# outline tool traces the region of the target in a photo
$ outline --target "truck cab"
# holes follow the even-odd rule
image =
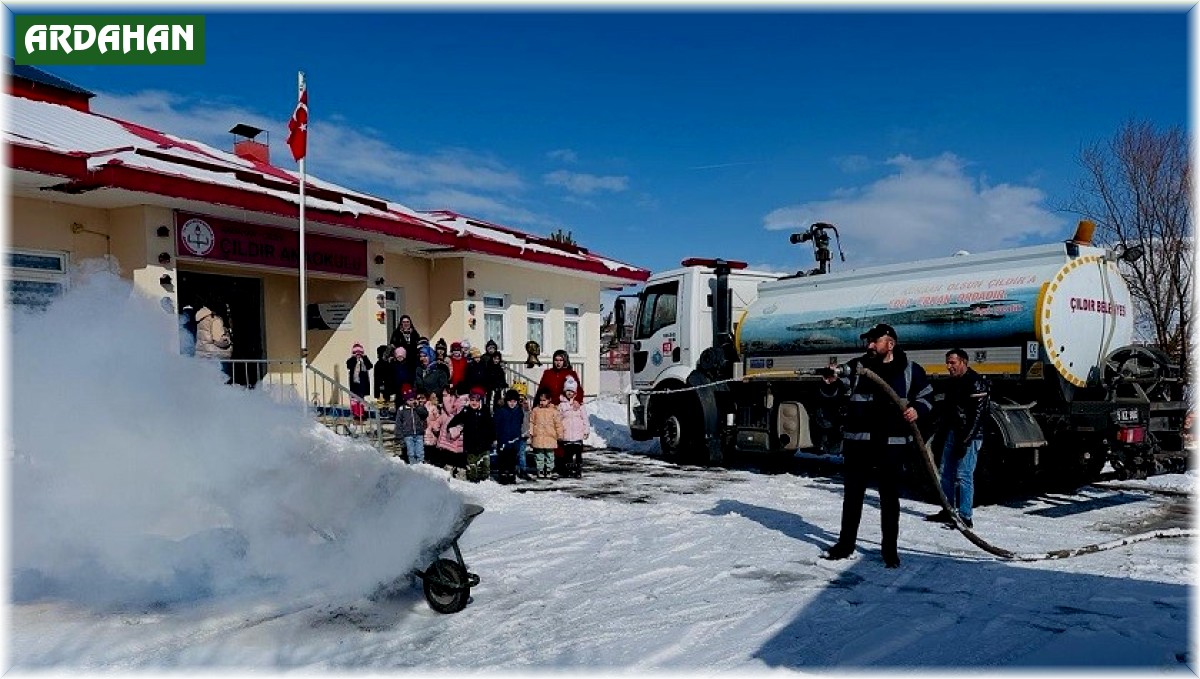
[[[635,440],[647,440],[658,435],[665,451],[676,450],[687,424],[674,417],[658,416],[647,409],[647,399],[636,397],[637,392],[673,390],[683,388],[689,375],[695,368],[701,352],[713,344],[716,278],[711,261],[690,259],[683,262],[684,267],[653,275],[637,295],[638,305],[632,328],[630,360],[632,395],[628,404],[631,435]],[[729,318],[738,319],[757,298],[759,283],[778,279],[780,274],[747,270],[742,263],[731,263],[734,267],[729,276],[729,294],[725,302]]]

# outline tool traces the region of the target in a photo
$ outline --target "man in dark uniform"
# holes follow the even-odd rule
[[[984,419],[989,411],[989,396],[990,386],[987,379],[970,368],[967,353],[960,347],[946,353],[946,364],[950,379],[945,382],[941,395],[939,429],[943,434],[944,445],[941,462],[941,484],[943,492],[951,506],[955,507],[964,525],[973,529],[973,477],[982,440]],[[925,518],[930,521],[953,523],[953,518],[947,510],[942,510]]]
[[[913,441],[909,424],[930,413],[932,392],[923,367],[909,360],[904,352],[896,348],[897,334],[892,326],[880,323],[860,336],[867,341],[867,353],[849,362],[849,401],[844,430],[843,458],[844,492],[840,535],[838,541],[822,557],[833,560],[847,558],[854,552],[868,478],[872,470],[877,469],[881,516],[882,558],[888,568],[898,567],[900,563],[897,548],[899,524],[899,488],[904,458]],[[866,377],[856,374],[860,364],[878,375],[899,395],[909,402],[903,414],[877,384]]]

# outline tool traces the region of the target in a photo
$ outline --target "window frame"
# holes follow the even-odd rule
[[[633,340],[654,338],[663,328],[679,323],[679,297],[680,283],[677,279],[656,284],[647,288],[639,302],[638,316],[634,325]],[[674,317],[671,322],[659,324],[658,317],[658,303],[668,291],[675,299]],[[644,332],[646,321],[648,319],[650,329]]]
[[[581,356],[581,322],[583,315],[583,305],[576,303],[564,303],[563,308],[563,314],[564,318],[563,323],[563,348],[569,355],[576,356]],[[569,326],[574,326],[574,341],[575,345],[573,349],[569,344],[571,334],[568,330]]]
[[[541,298],[528,298],[525,303],[526,319],[526,341],[538,341],[539,345],[543,352],[547,352],[551,343],[550,330],[548,319],[549,305],[548,300]],[[530,324],[535,320],[540,321],[542,337],[540,340],[535,340],[530,333]],[[529,307],[534,304],[540,305],[541,310],[533,310]]]
[[[57,285],[59,290],[50,302],[66,293],[70,287],[70,253],[66,251],[52,250],[39,250],[24,248],[8,248],[4,264],[6,276],[10,282],[22,282]],[[20,266],[13,263],[14,256],[24,256],[57,260],[59,266],[55,269]],[[12,305],[11,288],[6,290],[6,303]],[[20,304],[21,308],[32,309],[36,307],[30,305]]]
[[[488,339],[496,339],[488,337],[488,317],[498,317],[500,321],[500,337],[497,341],[497,350],[501,353],[506,352],[506,340],[511,335],[508,327],[509,323],[509,316],[510,298],[508,294],[498,292],[484,291],[480,297],[480,304],[482,308],[483,331],[485,345]],[[490,302],[499,302],[494,305]]]

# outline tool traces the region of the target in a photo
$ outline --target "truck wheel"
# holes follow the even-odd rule
[[[678,463],[692,463],[702,440],[701,419],[699,415],[699,403],[677,395],[664,415],[659,419],[656,429],[658,433],[660,448],[664,457],[672,458]]]
[[[668,457],[679,458],[683,457],[687,440],[686,432],[688,427],[680,413],[674,412],[663,418],[658,427],[660,447],[664,456]]]

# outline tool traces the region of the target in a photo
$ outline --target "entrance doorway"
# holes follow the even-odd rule
[[[232,344],[232,363],[228,372],[236,384],[253,387],[261,377],[260,366],[246,362],[265,359],[265,346],[262,299],[262,281],[258,278],[180,271],[179,275],[178,300],[180,308],[190,305],[196,310],[206,306],[224,319],[229,327]]]

